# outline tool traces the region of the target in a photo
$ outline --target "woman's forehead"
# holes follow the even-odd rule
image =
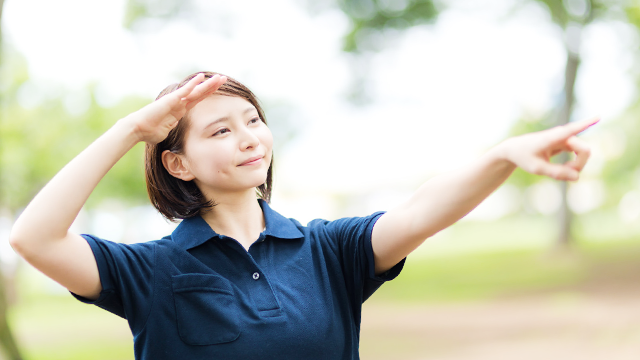
[[[191,111],[191,118],[204,116],[209,117],[216,115],[227,116],[242,113],[249,108],[254,109],[256,108],[247,100],[240,97],[215,94],[206,98],[196,105],[194,107]]]

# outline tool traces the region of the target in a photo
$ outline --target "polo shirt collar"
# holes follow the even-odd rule
[[[201,216],[197,216],[192,218],[184,219],[173,232],[171,236],[172,240],[185,249],[191,249],[204,243],[210,239],[220,235],[211,229],[211,228]],[[259,203],[262,209],[264,215],[266,226],[265,235],[282,239],[293,239],[302,238],[303,234],[298,229],[292,221],[286,218],[270,208],[268,204],[263,200],[259,199]]]

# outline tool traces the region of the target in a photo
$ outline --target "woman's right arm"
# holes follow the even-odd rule
[[[183,87],[169,94],[120,120],[61,170],[38,194],[25,209],[13,226],[10,237],[11,246],[28,262],[48,276],[76,294],[90,299],[97,299],[102,289],[96,262],[89,244],[80,236],[68,231],[71,225],[93,190],[114,164],[136,144],[141,141],[156,143],[162,141],[185,113],[203,99],[211,94],[226,81],[225,77],[215,76],[202,83],[203,75],[198,75]]]

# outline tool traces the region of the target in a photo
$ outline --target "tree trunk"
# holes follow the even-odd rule
[[[0,272],[0,350],[0,354],[5,353],[9,360],[21,360],[22,358],[13,335],[10,329],[6,316],[8,308],[5,287],[4,275]],[[4,0],[0,0],[0,64],[2,64],[2,47],[3,45],[1,29],[2,21],[2,12],[4,5]],[[0,156],[2,153],[2,144],[0,144]],[[0,122],[3,120],[0,113]],[[0,206],[3,205],[0,198]],[[0,167],[0,172],[3,170]],[[0,105],[1,107],[2,101],[1,100]]]
[[[20,360],[22,359],[21,355],[11,331],[6,317],[7,311],[7,301],[5,289],[5,283],[3,275],[0,272],[0,346],[5,354],[7,355],[9,360]]]
[[[574,105],[574,90],[577,73],[580,62],[580,57],[578,52],[581,39],[580,33],[573,39],[574,43],[569,43],[570,40],[567,40],[566,48],[567,52],[567,60],[565,69],[564,100],[558,119],[558,125],[563,125],[568,123],[571,117]],[[558,218],[559,222],[559,232],[557,241],[557,245],[562,248],[568,248],[573,240],[571,234],[572,214],[568,206],[568,201],[567,197],[568,191],[568,183],[562,180],[561,187],[562,200]],[[558,158],[563,163],[569,160],[569,154],[564,153]]]

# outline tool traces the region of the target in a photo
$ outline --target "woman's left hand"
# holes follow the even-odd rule
[[[527,134],[511,138],[502,143],[502,153],[504,158],[526,171],[533,174],[549,176],[557,180],[574,181],[578,180],[579,173],[585,165],[590,155],[590,147],[576,135],[598,122],[600,118],[592,118],[559,126],[546,130]],[[576,154],[575,159],[562,164],[551,163],[549,159],[560,152],[572,152]]]

